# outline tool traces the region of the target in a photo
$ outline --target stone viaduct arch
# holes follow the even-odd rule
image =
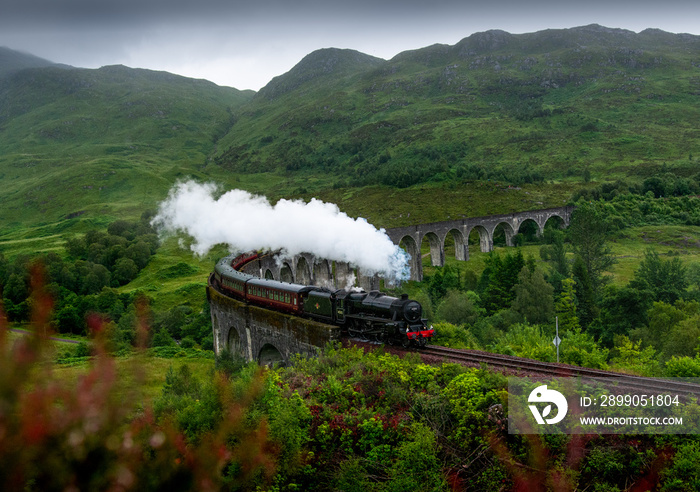
[[[506,246],[513,246],[513,238],[518,232],[523,223],[533,220],[537,226],[537,234],[541,235],[544,231],[546,223],[551,219],[556,217],[564,227],[568,227],[574,207],[560,207],[548,209],[464,219],[460,220],[438,222],[398,228],[388,229],[387,233],[394,243],[403,247],[411,257],[410,264],[412,280],[422,280],[422,262],[420,256],[420,246],[426,238],[429,243],[431,259],[433,266],[445,266],[445,241],[448,234],[452,235],[455,245],[455,255],[457,260],[464,261],[469,260],[469,252],[468,241],[470,234],[475,230],[479,235],[481,252],[488,252],[493,250],[493,240],[496,229],[501,226],[505,234]]]
[[[274,254],[265,256],[246,265],[244,269],[246,272],[260,277],[279,281],[332,288],[343,288],[359,285],[363,276],[357,269],[345,262],[334,261],[317,258],[313,255],[308,253],[303,253],[292,258],[281,259]],[[369,279],[364,282],[371,282]]]
[[[262,365],[288,364],[294,354],[313,356],[330,341],[339,340],[340,328],[311,320],[264,309],[233,299],[221,294],[210,283],[207,287],[207,295],[210,305],[215,351],[219,355],[225,350],[248,361],[255,361]]]

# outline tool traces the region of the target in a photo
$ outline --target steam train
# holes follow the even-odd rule
[[[427,327],[422,315],[421,304],[404,294],[399,299],[376,291],[367,292],[363,290],[355,291],[337,290],[264,279],[239,271],[244,265],[256,259],[260,256],[256,253],[237,257],[231,256],[225,257],[218,262],[212,275],[212,283],[222,293],[255,305],[340,326],[349,336],[393,344],[398,344],[404,347],[414,346],[423,347],[434,334],[432,327]]]

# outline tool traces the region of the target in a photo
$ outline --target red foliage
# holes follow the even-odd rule
[[[28,487],[38,490],[139,490],[160,489],[195,490],[220,490],[228,464],[237,462],[241,473],[226,479],[231,483],[244,483],[255,475],[271,478],[275,472],[276,455],[269,443],[267,426],[263,423],[254,429],[245,423],[245,409],[261,391],[262,381],[257,381],[241,401],[224,401],[225,414],[220,426],[202,438],[197,445],[188,444],[182,432],[171,422],[157,423],[149,409],[142,410],[137,404],[142,399],[137,389],[125,387],[118,378],[114,360],[104,350],[104,320],[99,316],[91,316],[88,322],[94,341],[96,354],[87,372],[73,385],[54,376],[48,349],[52,300],[44,291],[41,269],[36,267],[32,276],[32,333],[18,340],[11,346],[7,337],[8,325],[0,307],[0,483],[5,491],[24,490]],[[147,337],[147,323],[142,320],[139,325],[139,338],[144,345]],[[217,384],[228,384],[222,376]]]

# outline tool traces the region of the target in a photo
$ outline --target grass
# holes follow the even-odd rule
[[[117,377],[114,389],[118,394],[118,401],[134,400],[142,409],[148,407],[161,393],[167,371],[171,366],[176,369],[185,364],[189,366],[194,376],[204,382],[214,370],[215,362],[211,352],[188,350],[185,357],[166,358],[157,356],[148,352],[136,352],[129,355],[116,357],[107,356],[114,364]],[[43,363],[34,366],[30,384],[38,385],[50,380],[58,381],[73,388],[99,364],[98,357],[83,358],[70,364],[58,364],[53,362],[56,355],[68,350],[74,350],[76,344],[57,340],[47,340],[42,357]],[[7,336],[8,348],[13,347],[15,343],[31,333],[27,325],[10,326],[22,332],[8,331],[1,336]],[[54,334],[51,336],[80,341],[90,341],[87,337],[72,335]]]
[[[655,251],[664,259],[678,257],[684,265],[700,262],[700,228],[688,226],[644,226],[625,230],[622,236],[614,240],[612,248],[617,260],[612,271],[614,285],[623,285],[633,278],[634,272],[642,261],[647,250]]]
[[[120,288],[120,292],[142,291],[153,299],[152,307],[157,311],[166,311],[176,306],[186,305],[199,310],[206,300],[205,288],[207,283],[207,279],[213,268],[216,260],[228,253],[224,247],[217,247],[204,257],[200,258],[187,249],[180,246],[178,238],[168,238],[162,244],[145,269],[141,271],[137,279]]]
[[[75,348],[77,342],[88,341],[87,337],[81,336],[79,335],[54,333],[50,336],[54,339],[49,340],[49,343],[52,348],[57,351],[68,350]],[[32,330],[25,324],[15,324],[17,323],[11,325],[12,331],[7,332],[8,340],[12,343],[32,333]],[[56,337],[65,340],[55,340]]]
[[[370,186],[362,188],[345,190],[341,189],[322,192],[317,195],[322,200],[336,204],[345,212],[352,216],[362,216],[377,227],[391,228],[417,224],[539,209],[558,207],[565,205],[578,187],[575,183],[567,182],[548,184],[531,184],[514,187],[496,182],[455,181],[447,183],[428,183],[416,185],[405,189],[400,189],[383,186]]]
[[[144,408],[148,407],[161,394],[168,368],[172,366],[176,369],[185,363],[189,366],[193,374],[202,381],[211,374],[214,368],[214,360],[209,358],[169,359],[142,355],[134,355],[126,357],[118,357],[114,359],[118,383],[116,390],[126,398],[137,398],[137,402]],[[65,367],[60,365],[53,366],[52,373],[59,380],[70,385],[77,384],[91,369],[95,361],[89,361],[82,364]]]
[[[10,229],[57,223],[72,215],[83,214],[70,225],[79,228],[83,220],[107,217],[133,218],[162,198],[175,180],[193,176],[205,177],[200,171],[208,153],[214,148],[215,135],[222,133],[228,126],[231,108],[246,102],[253,95],[208,83],[147,71],[115,67],[97,70],[45,68],[21,73],[0,87],[0,97],[9,102],[3,115],[3,130],[0,141],[3,151],[0,161],[1,192],[0,227],[3,236]]]

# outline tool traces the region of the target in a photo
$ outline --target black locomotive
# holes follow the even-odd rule
[[[252,304],[318,320],[326,323],[338,325],[351,336],[392,344],[423,346],[434,336],[434,330],[426,325],[426,320],[422,318],[421,304],[404,294],[399,298],[386,295],[378,291],[367,292],[363,290],[354,291],[337,290],[264,279],[238,271],[246,264],[258,258],[258,253],[236,257],[230,256],[224,258],[217,263],[212,279],[213,284],[222,292]]]

